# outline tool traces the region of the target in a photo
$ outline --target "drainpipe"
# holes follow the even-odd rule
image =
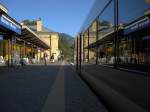
[[[89,54],[90,56],[89,47],[89,35],[90,37],[89,32],[89,28],[88,31],[88,63],[89,61],[90,57]]]

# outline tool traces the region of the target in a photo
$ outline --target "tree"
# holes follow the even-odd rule
[[[28,19],[21,21],[25,24],[23,25],[36,25],[36,20],[29,20]]]

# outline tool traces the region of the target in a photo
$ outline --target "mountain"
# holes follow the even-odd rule
[[[71,60],[69,61],[73,60],[74,54],[74,38],[71,36],[65,33],[60,33],[59,36],[60,34],[59,44],[59,48],[62,52],[62,53],[64,56],[66,60]]]
[[[73,45],[74,43],[74,37],[71,36],[65,33],[60,33],[60,35],[62,38],[66,38],[67,41],[69,45]]]

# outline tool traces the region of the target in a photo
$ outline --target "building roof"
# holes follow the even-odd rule
[[[43,47],[41,48],[48,49],[49,47],[49,45],[48,45],[40,39],[40,38],[36,33],[26,26],[22,26],[22,39],[26,40],[26,41],[38,46],[39,47]]]
[[[114,30],[113,26],[112,29],[111,27],[108,31],[110,32],[106,32],[102,35],[101,36],[97,41],[98,42],[94,42],[90,44],[91,45],[84,47],[87,48],[92,48],[96,47],[96,46],[101,44],[107,41],[107,42],[111,42],[113,40],[115,31]],[[118,30],[120,33],[118,34],[121,34],[124,29],[123,29],[121,25]]]
[[[4,11],[3,12],[8,14],[8,10],[6,6],[4,4],[0,3],[0,10]]]
[[[42,32],[49,32],[47,33],[56,32],[44,26],[42,26]],[[29,25],[28,26],[29,28],[35,32],[37,32],[36,27],[36,25],[31,25],[33,26]]]

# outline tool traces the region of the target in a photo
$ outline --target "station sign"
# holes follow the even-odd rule
[[[124,32],[125,35],[133,32],[138,31],[149,26],[150,26],[150,21],[149,17],[146,17],[142,19],[129,25],[125,27]]]
[[[143,37],[142,40],[149,40],[150,38],[149,34],[148,36]]]
[[[4,28],[5,27],[10,30],[16,33],[21,34],[21,26],[16,24],[16,23],[11,20],[5,16],[4,15],[0,15],[0,26],[1,24]]]

